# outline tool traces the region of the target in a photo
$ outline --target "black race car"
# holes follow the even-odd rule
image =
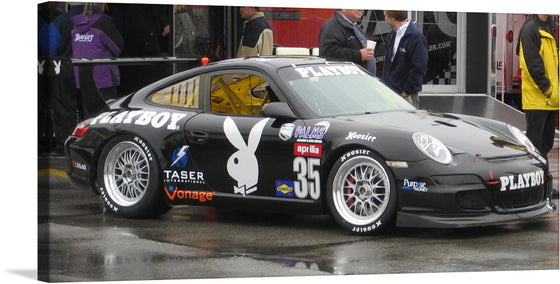
[[[374,233],[392,225],[412,227],[458,227],[487,225],[535,218],[547,213],[556,206],[551,203],[552,179],[546,163],[521,131],[505,123],[478,117],[418,110],[376,78],[352,63],[334,62],[314,57],[259,57],[223,61],[185,71],[152,84],[111,104],[110,109],[79,124],[65,144],[68,177],[76,186],[88,188],[100,195],[107,208],[122,216],[133,218],[148,217],[165,213],[174,205],[190,204],[295,213],[330,213],[342,227],[361,234]]]

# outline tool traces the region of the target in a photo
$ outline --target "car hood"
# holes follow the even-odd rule
[[[526,149],[511,135],[506,123],[486,119],[487,123],[483,120],[450,114],[440,114],[421,111],[413,112],[391,112],[351,116],[337,117],[337,119],[348,122],[347,128],[365,131],[370,135],[376,136],[375,143],[385,149],[389,148],[414,147],[411,136],[415,132],[421,132],[435,137],[445,144],[453,154],[470,154],[490,158],[508,157],[526,155]]]

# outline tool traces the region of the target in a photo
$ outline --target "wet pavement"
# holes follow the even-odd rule
[[[396,229],[381,235],[362,237],[350,234],[339,227],[333,219],[325,215],[298,215],[253,213],[192,206],[177,207],[158,218],[144,220],[120,218],[112,214],[104,214],[102,203],[93,193],[78,190],[71,186],[63,171],[62,158],[40,158],[38,185],[38,280],[58,282],[80,281],[176,279],[215,279],[249,277],[313,276],[454,272],[559,270],[558,211],[533,221],[500,226],[463,229]],[[555,187],[558,183],[558,144],[549,155]]]

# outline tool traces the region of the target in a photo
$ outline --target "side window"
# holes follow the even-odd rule
[[[272,90],[267,82],[263,78],[256,75],[244,73],[236,73],[234,74],[226,74],[213,76],[211,83],[211,111],[215,113],[222,113],[244,115],[260,115],[263,106],[268,102],[277,100]]]
[[[157,91],[150,96],[149,100],[154,103],[161,105],[179,107],[195,109],[199,109],[199,88],[200,76],[196,76],[189,79],[167,87]]]

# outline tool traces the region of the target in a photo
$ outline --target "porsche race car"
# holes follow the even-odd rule
[[[433,113],[415,108],[381,81],[352,63],[328,61],[318,57],[257,57],[220,61],[185,71],[156,82],[111,104],[110,109],[80,123],[65,143],[67,171],[69,178],[76,187],[90,189],[99,195],[109,210],[128,219],[162,215],[176,205],[199,205],[302,214],[330,213],[343,228],[358,234],[372,234],[393,226],[442,228],[482,226],[536,218],[550,212],[556,206],[551,202],[552,182],[547,163],[519,129],[502,122],[479,117],[445,113]]]

